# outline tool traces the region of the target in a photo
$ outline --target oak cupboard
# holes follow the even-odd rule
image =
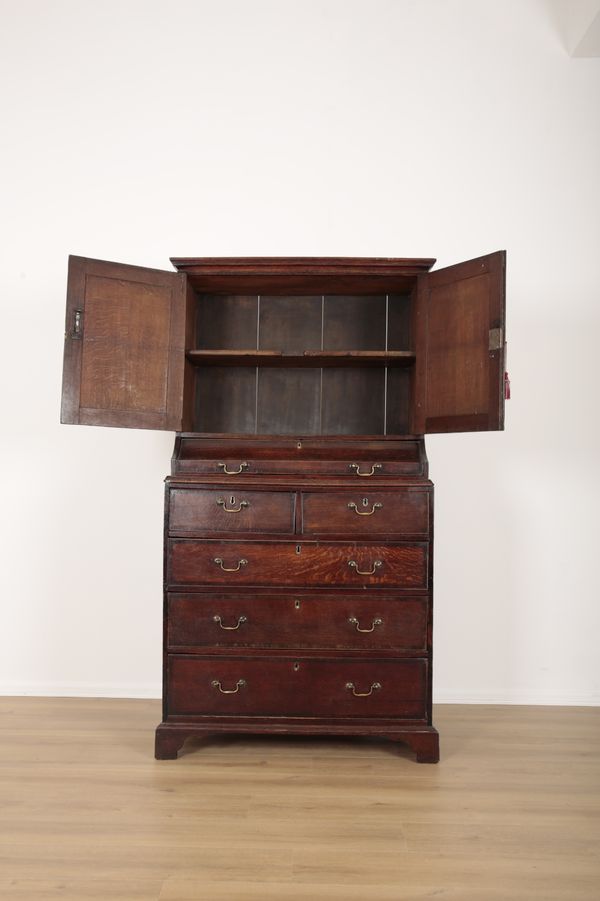
[[[432,723],[433,494],[423,436],[428,433],[503,429],[505,390],[505,252],[499,252],[432,272],[433,259],[301,258],[173,258],[174,272],[73,257],[69,260],[62,409],[62,422],[176,431],[171,471],[165,485],[163,717],[156,733],[156,757],[175,758],[186,737],[221,732],[375,735],[408,743],[421,763],[439,760],[438,734]]]

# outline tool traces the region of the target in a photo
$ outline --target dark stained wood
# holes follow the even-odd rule
[[[257,419],[257,432],[261,434],[275,434],[279,435],[292,434],[308,435],[320,433],[320,403],[321,375],[319,369],[310,368],[268,368],[258,370]]]
[[[499,253],[433,272],[431,259],[293,258],[173,259],[177,272],[168,273],[79,258],[70,260],[62,421],[185,430],[178,435],[165,494],[163,720],[156,732],[156,758],[174,759],[186,737],[222,732],[371,735],[409,744],[420,763],[439,760],[438,734],[432,725],[433,494],[422,433],[503,427],[505,253]]]
[[[434,263],[435,259],[319,258],[172,258],[171,262],[178,271],[187,273],[196,291],[200,293],[213,292],[227,294],[245,294],[250,293],[276,295],[357,294],[408,293],[414,286],[418,275],[429,270]]]
[[[416,305],[416,352],[414,432],[419,433],[503,429],[504,403],[504,335],[505,251],[493,254],[443,269],[420,277]]]
[[[219,464],[225,462],[228,470],[237,472],[227,479],[234,485],[246,484],[256,476],[289,477],[345,478],[351,476],[349,487],[364,485],[368,487],[387,478],[428,478],[428,465],[423,442],[410,437],[380,438],[366,438],[348,437],[341,444],[339,439],[328,436],[293,438],[278,436],[229,437],[201,436],[193,433],[177,436],[172,463],[172,474],[188,474],[193,483],[209,476],[222,476],[224,470]],[[237,470],[243,462],[248,464],[238,474]],[[359,475],[373,471],[373,476]]]
[[[193,428],[194,420],[194,410],[196,375],[194,366],[186,357],[184,372],[183,403],[183,431],[188,431]],[[197,313],[197,298],[189,282],[186,285],[186,309],[185,332],[185,348],[189,347],[196,343]]]
[[[192,533],[196,534],[226,532],[294,533],[296,494],[288,491],[249,491],[230,483],[219,488],[187,489],[174,488],[171,492],[169,527],[171,533]]]
[[[385,368],[358,369],[350,367],[324,369],[322,381],[322,397],[321,432],[325,434],[338,435],[366,435],[383,434],[385,421]]]
[[[214,594],[197,593],[168,595],[168,650],[182,652],[209,647],[236,648],[332,649],[377,650],[426,653],[427,643],[428,596],[383,595],[379,593],[337,594],[299,592],[282,595],[255,591],[254,593]]]
[[[181,715],[304,716],[349,717],[407,717],[425,720],[426,659],[348,659],[282,658],[205,657],[171,654],[168,666],[168,687],[170,699],[170,715]],[[347,686],[349,682],[355,687],[357,696]]]
[[[219,433],[227,434],[234,433],[244,433],[253,434],[256,430],[256,371],[247,367],[218,368],[212,367],[203,368],[197,367],[195,371],[196,381],[194,430],[198,432]]]
[[[344,350],[349,349],[379,351],[385,351],[387,330],[386,311],[386,295],[372,296],[328,295],[324,297],[323,310],[323,332],[322,345],[324,350]]]
[[[428,588],[428,547],[426,543],[402,544],[370,544],[297,542],[235,541],[171,539],[167,577],[169,586],[212,585],[235,587],[258,585],[304,586],[342,586],[358,588],[384,586],[403,588]],[[356,562],[356,567],[350,566],[350,561]]]
[[[400,369],[396,367],[388,367],[387,372],[386,397],[386,434],[390,436],[399,436],[410,433],[411,417],[411,399],[413,375],[413,369]]]
[[[301,355],[307,350],[317,350],[321,348],[322,310],[322,296],[261,296],[259,307],[258,348],[292,354]]]
[[[203,366],[211,365],[216,366],[289,366],[326,367],[346,365],[359,366],[384,366],[396,367],[413,365],[416,355],[411,351],[306,351],[301,354],[291,354],[268,350],[241,349],[236,351],[228,350],[202,350],[194,349],[187,351],[186,356],[190,363]]]
[[[352,491],[302,492],[302,527],[304,535],[340,535],[370,537],[380,535],[422,537],[426,538],[429,533],[429,490],[421,488],[407,488],[384,491],[363,487]]]
[[[184,357],[186,318],[186,279],[178,274],[70,256],[64,355],[62,422],[158,429],[181,429],[183,418]]]
[[[358,736],[380,738],[407,745],[415,752],[417,763],[437,763],[439,759],[439,734],[435,728],[422,722],[406,719],[388,719],[348,718],[341,720],[329,718],[299,718],[295,719],[268,717],[205,717],[197,719],[190,717],[175,717],[159,725],[156,731],[156,759],[174,760],[187,738],[201,739],[216,734],[264,734],[330,736]]]
[[[390,350],[407,350],[412,347],[411,320],[411,313],[412,299],[410,295],[404,295],[390,294],[388,297],[388,325],[387,348]]]
[[[194,341],[187,344],[187,348],[210,349],[226,348],[234,350],[257,347],[258,321],[258,295],[204,295],[197,297],[197,333]]]

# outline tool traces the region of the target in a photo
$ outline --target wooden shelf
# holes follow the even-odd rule
[[[188,350],[185,356],[193,364],[199,366],[280,366],[307,367],[372,366],[408,366],[413,364],[416,355],[411,351],[361,351],[357,350],[341,351],[306,351],[302,354],[294,354],[268,350],[245,349],[241,350]]]

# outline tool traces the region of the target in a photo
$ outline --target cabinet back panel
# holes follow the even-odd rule
[[[310,368],[263,368],[258,370],[258,404],[257,433],[262,434],[320,434],[320,406],[321,370]]]
[[[411,369],[394,366],[384,367],[345,366],[321,368],[284,366],[220,366],[197,367],[195,374],[195,409],[193,429],[204,433],[337,435],[404,434],[408,433],[411,380]],[[196,347],[207,350],[270,350],[292,355],[314,350],[349,351],[410,350],[410,324],[411,298],[407,294],[333,295],[295,296],[206,294],[197,297]]]
[[[201,349],[255,349],[257,344],[257,323],[258,297],[254,295],[203,295],[198,298],[197,311],[197,320],[196,348]]]
[[[399,435],[408,434],[410,430],[410,411],[412,370],[407,368],[388,367],[386,403],[386,435]]]
[[[388,367],[386,385],[386,370],[382,367],[363,368],[339,367],[324,368],[260,367],[219,367],[197,367],[194,431],[202,433],[262,434],[269,435],[347,435],[408,434],[411,379],[411,369]]]
[[[256,406],[256,367],[201,367],[196,372],[195,424],[194,431],[210,433],[225,433],[254,434],[256,422],[255,418]]]
[[[411,349],[411,332],[410,328],[411,310],[411,300],[410,296],[389,294],[388,299],[388,338],[387,349],[392,350],[406,350]]]
[[[320,296],[218,295],[205,294],[197,298],[195,347],[199,349],[259,349],[301,354],[306,350],[406,350],[410,348],[410,315],[411,297],[403,295],[330,295]]]
[[[259,304],[259,349],[280,351],[286,353],[302,353],[306,350],[319,350],[321,346],[322,308],[322,300],[320,296],[285,297],[261,296]]]
[[[322,410],[322,434],[384,434],[385,387],[385,368],[375,368],[353,369],[349,367],[323,369]]]
[[[362,296],[329,295],[324,297],[323,322],[323,350],[386,350],[386,295],[372,296],[368,295]]]

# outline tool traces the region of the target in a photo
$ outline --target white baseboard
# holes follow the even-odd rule
[[[467,689],[463,690],[453,690],[444,689],[434,692],[433,704],[464,704],[558,706],[600,706],[600,692],[581,692],[546,689],[515,689],[499,691],[487,690],[475,691]]]
[[[88,683],[36,682],[18,683],[0,683],[0,696],[70,697],[153,699],[160,699],[162,695],[162,688],[160,683]]]
[[[457,690],[442,689],[434,691],[434,704],[450,704],[572,706],[600,706],[600,692],[580,692],[545,689],[517,689],[498,691],[488,690],[474,691],[469,689]],[[34,682],[16,683],[0,683],[0,696],[72,697],[107,698],[161,699],[161,683],[92,683]]]

